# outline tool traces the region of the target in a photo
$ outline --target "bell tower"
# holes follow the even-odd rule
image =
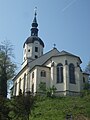
[[[23,46],[23,64],[26,60],[28,62],[29,60],[29,62],[33,60],[38,58],[39,57],[43,55],[44,42],[41,40],[42,39],[38,37],[38,31],[39,31],[37,27],[38,27],[37,18],[36,19],[37,13],[35,9],[34,17],[33,21],[31,25],[32,25],[31,30],[31,36],[27,38]]]

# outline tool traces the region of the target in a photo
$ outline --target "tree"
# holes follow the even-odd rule
[[[84,90],[90,90],[90,84],[88,82],[84,84]]]
[[[39,92],[43,92],[44,94],[46,91],[46,83],[44,82],[40,82],[39,87]]]
[[[89,74],[89,78],[88,82],[90,83],[90,61],[89,61],[85,69],[85,72]]]
[[[90,62],[89,60],[87,67],[86,65],[85,72],[86,72],[90,74]]]
[[[10,111],[9,102],[11,100],[7,99],[6,99],[0,96],[0,120],[10,120],[9,113]]]
[[[7,97],[7,81],[13,78],[15,74],[16,66],[12,61],[13,56],[14,58],[13,51],[13,46],[7,41],[3,41],[5,42],[1,43],[0,48],[0,95],[4,96],[2,97]]]
[[[52,87],[47,89],[47,97],[54,97],[56,90],[57,90],[55,86],[53,85]]]
[[[52,87],[46,88],[46,83],[44,82],[40,82],[39,87],[39,92],[46,94],[47,97],[54,97],[56,90],[57,90],[55,86],[53,85]]]
[[[29,120],[29,116],[31,113],[31,109],[32,109],[34,105],[35,97],[33,96],[29,93],[27,93],[27,95],[20,94],[19,96],[14,96],[11,100],[11,110],[12,110],[10,114],[11,114],[12,119],[17,120],[17,119],[20,120]]]

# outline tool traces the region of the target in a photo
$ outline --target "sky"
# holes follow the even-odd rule
[[[53,48],[53,44],[56,44],[56,48],[60,51],[64,50],[80,57],[82,61],[82,62],[81,66],[84,70],[90,59],[90,0],[0,0],[0,43],[7,40],[12,43],[10,44],[14,45],[14,48],[15,60],[14,60],[18,67],[18,70],[20,70],[22,62],[23,62],[23,45],[26,40],[31,34],[31,24],[34,17],[34,8],[37,7],[37,19],[39,27],[38,26],[39,32],[39,36],[43,41],[45,45],[44,52],[45,53],[49,51]]]

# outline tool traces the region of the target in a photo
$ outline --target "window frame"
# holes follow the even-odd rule
[[[32,74],[32,79],[34,79],[34,71]]]
[[[83,75],[83,83],[85,83],[85,77]]]
[[[40,74],[41,77],[46,77],[46,71],[44,70],[42,70]]]
[[[35,47],[35,52],[38,52],[38,47]]]
[[[23,85],[23,93],[25,93],[26,83],[26,73],[24,74]]]
[[[28,52],[30,52],[30,49],[28,49]]]
[[[14,90],[14,94],[16,97],[17,89],[17,82],[15,82],[14,88],[15,86]]]
[[[72,84],[76,84],[75,79],[75,67],[73,63],[70,63],[69,66],[69,82]]]
[[[63,77],[64,79],[63,74],[63,64],[59,63],[58,65],[57,63],[57,69],[56,67],[57,71],[57,83],[63,83]]]
[[[21,88],[21,77],[19,80],[19,91]]]
[[[35,56],[36,60],[38,57],[36,54]]]

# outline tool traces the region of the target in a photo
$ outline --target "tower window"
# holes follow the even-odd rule
[[[30,52],[30,49],[28,49],[28,52]]]
[[[35,54],[35,58],[38,58],[37,54],[36,56]]]
[[[38,52],[38,47],[35,47],[35,52]]]

